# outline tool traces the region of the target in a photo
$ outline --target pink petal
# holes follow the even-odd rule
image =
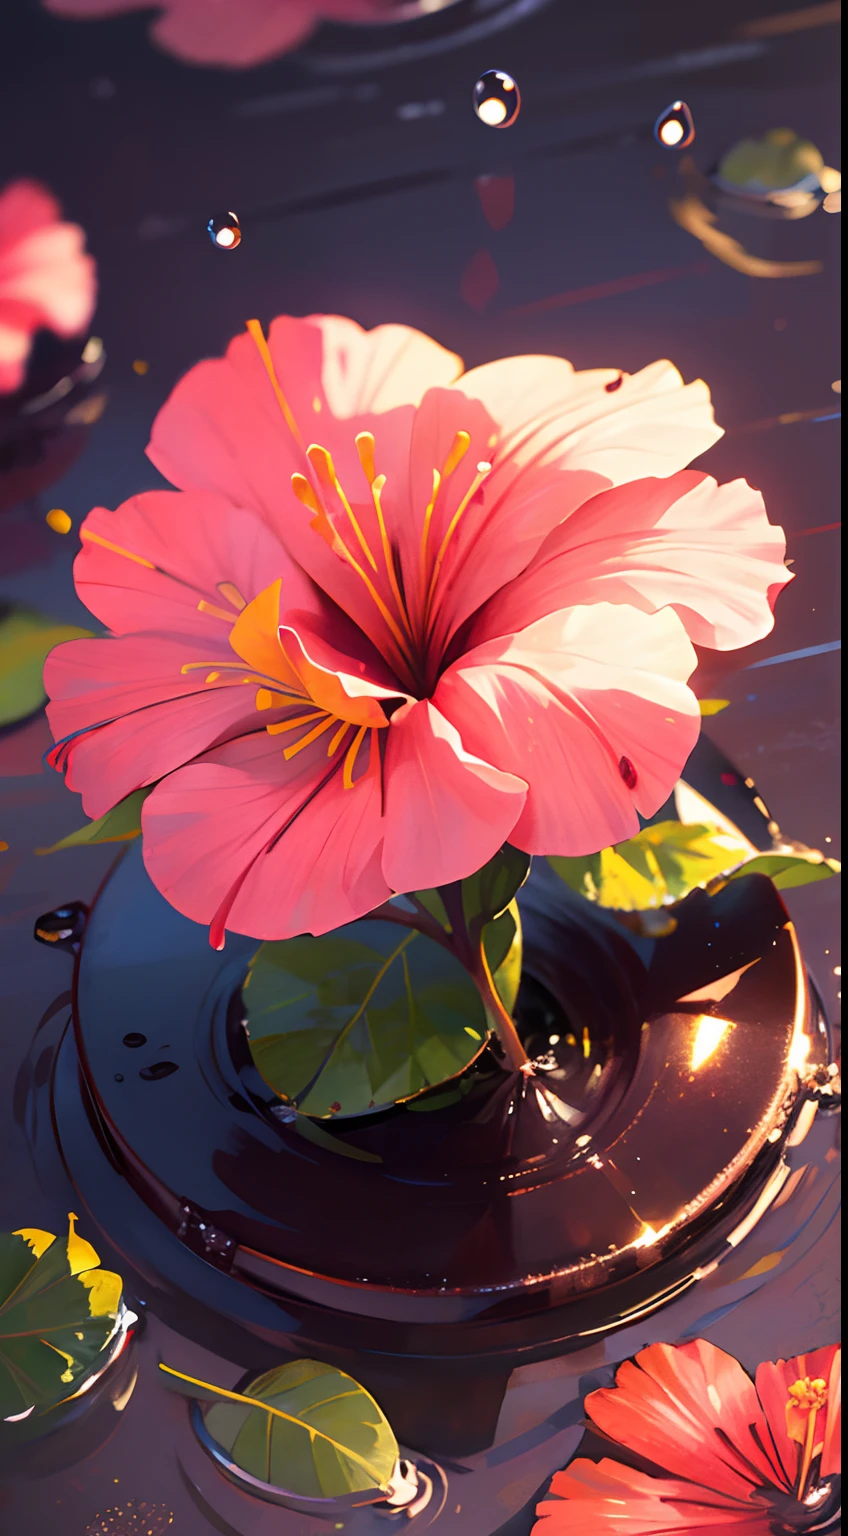
[[[478,646],[449,668],[438,683],[433,702],[457,728],[467,749],[526,781],[529,787],[525,808],[509,839],[527,852],[576,856],[593,852],[637,833],[638,813],[650,817],[667,799],[698,736],[700,725],[698,702],[685,683],[697,660],[678,618],[668,610],[649,616],[629,607],[600,604],[550,615],[519,633]],[[637,773],[635,788],[629,788],[622,774],[621,759],[627,759]]]
[[[5,324],[0,318],[0,393],[8,393],[17,390],[23,381],[25,373],[24,364],[29,354],[31,343],[31,334],[29,330],[18,325]]]
[[[533,1529],[533,1536],[595,1536],[595,1532],[620,1533],[624,1536],[671,1536],[671,1532],[686,1536],[702,1536],[721,1527],[732,1527],[733,1536],[769,1536],[771,1525],[767,1510],[757,1513],[715,1493],[711,1488],[684,1481],[655,1478],[605,1458],[597,1464],[580,1457],[552,1478],[550,1493],[558,1497],[545,1500],[536,1507],[540,1519]]]
[[[394,892],[430,888],[466,877],[482,867],[509,837],[521,811],[527,789],[522,780],[467,752],[457,730],[429,700],[404,705],[392,716],[385,755],[385,841],[382,867],[385,878]]]
[[[429,387],[449,383],[460,369],[460,360],[420,333],[401,326],[383,326],[366,333],[353,322],[335,317],[314,316],[302,321],[280,316],[271,326],[268,344],[294,433],[277,399],[253,338],[243,334],[232,341],[224,358],[200,363],[181,380],[154,422],[148,453],[158,469],[176,486],[220,492],[236,505],[258,510],[300,564],[387,654],[388,631],[361,576],[313,529],[313,513],[297,500],[290,486],[293,473],[314,477],[304,449],[316,440],[332,454],[340,481],[351,503],[367,501],[370,544],[378,551],[369,492],[356,451],[355,437],[362,430],[374,431],[380,469],[389,464],[393,486],[406,482],[408,453],[415,406]],[[384,573],[375,582],[384,597],[389,594]]]
[[[96,298],[96,272],[94,260],[84,252],[85,234],[77,225],[55,223],[34,230],[23,238],[5,248],[0,255],[0,310],[10,313],[14,305],[22,306],[35,317],[30,329],[43,325],[64,336],[74,336],[87,326],[94,309]]]
[[[696,645],[727,649],[749,645],[772,630],[772,601],[792,577],[783,564],[786,546],[783,531],[768,522],[762,497],[742,479],[723,486],[696,472],[681,472],[667,479],[638,481],[600,493],[553,531],[520,578],[497,594],[474,621],[473,640],[509,633],[563,606],[598,601],[631,604],[648,612],[672,605]]]
[[[287,52],[305,40],[320,17],[310,0],[216,0],[212,6],[208,0],[170,0],[170,4],[151,30],[152,39],[166,51],[189,63],[230,68],[249,67]]]
[[[343,787],[340,759],[328,764],[324,737],[287,763],[276,737],[249,736],[218,749],[164,780],[146,801],[143,814],[144,858],[149,875],[169,902],[194,921],[212,923],[262,940],[284,938],[305,932],[323,933],[358,918],[382,903],[391,893],[380,871],[380,792],[373,768],[361,775],[350,790]]]
[[[11,248],[40,228],[57,223],[61,215],[60,206],[51,193],[38,183],[27,180],[19,180],[7,185],[0,193],[0,272],[5,253]]]
[[[305,691],[316,703],[341,719],[374,727],[386,726],[389,720],[379,702],[406,698],[380,657],[362,634],[345,622],[343,615],[317,615],[292,611],[286,613],[280,628],[280,642],[286,656]]]
[[[115,633],[121,634],[140,629],[188,632],[202,645],[205,636],[224,639],[239,611],[238,596],[248,604],[276,577],[283,577],[290,601],[300,605],[310,600],[311,588],[271,530],[255,513],[231,506],[222,496],[201,492],[150,491],[130,499],[113,512],[96,507],[81,526],[81,550],[74,564],[75,585],[82,602]]]
[[[654,1344],[637,1354],[635,1363],[625,1362],[616,1374],[616,1387],[591,1393],[585,1402],[586,1412],[603,1433],[679,1477],[688,1477],[715,1491],[744,1501],[755,1488],[781,1482],[770,1450],[768,1430],[754,1386],[736,1359],[702,1339],[680,1346]],[[761,1450],[752,1432],[755,1428],[765,1450]]]
[[[82,793],[85,813],[95,819],[136,788],[155,781],[217,743],[280,718],[278,710],[256,715],[256,686],[244,686],[239,670],[226,669],[234,658],[226,638],[214,641],[203,635],[194,646],[188,638],[143,634],[114,639],[74,640],[56,647],[47,658],[44,674],[48,720],[57,742],[83,731],[66,749],[68,786]],[[182,676],[182,665],[200,660],[205,665]],[[217,681],[206,685],[206,677],[217,672]]]
[[[80,19],[96,19],[142,9],[150,9],[145,0],[42,0],[45,9],[55,15]]]
[[[786,1408],[789,1401],[789,1387],[808,1376],[812,1379],[823,1378],[828,1384],[828,1397],[825,1409],[816,1422],[815,1443],[824,1442],[821,1469],[822,1477],[841,1473],[841,1347],[834,1345],[786,1360],[761,1363],[756,1372],[756,1388],[787,1483],[795,1484],[799,1467],[799,1445],[787,1435]]]
[[[253,339],[241,334],[231,342],[224,358],[200,362],[182,378],[154,422],[147,454],[164,476],[181,489],[203,489],[224,493],[234,504],[256,508],[285,535],[292,514],[307,528],[310,515],[290,496],[289,475],[304,470],[304,449],[316,439],[334,453],[346,444],[353,455],[354,437],[361,428],[358,418],[417,404],[428,388],[449,383],[461,369],[460,360],[421,333],[402,326],[381,326],[368,333],[351,321],[334,316],[312,316],[302,320],[282,316],[273,321],[267,338],[277,378],[301,436],[298,442],[287,425]],[[351,422],[342,433],[338,421]]]
[[[443,600],[450,614],[444,633],[450,636],[463,620],[527,565],[548,533],[586,501],[608,487],[651,476],[671,476],[722,436],[715,424],[708,390],[701,380],[685,386],[671,363],[656,362],[630,378],[610,369],[577,373],[561,358],[525,357],[500,360],[469,372],[453,387],[480,401],[500,427],[498,443],[487,455],[494,468],[466,517],[452,555],[443,568]]]

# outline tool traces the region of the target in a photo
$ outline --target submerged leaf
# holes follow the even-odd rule
[[[488,1033],[483,1002],[469,973],[452,954],[424,935],[384,921],[364,919],[320,937],[307,936],[263,944],[255,956],[245,983],[244,997],[251,1052],[259,1072],[279,1096],[304,1113],[318,1118],[364,1114],[406,1100],[461,1073],[482,1050]]]
[[[12,607],[0,612],[0,727],[14,723],[32,714],[42,706],[46,697],[42,679],[44,663],[48,654],[56,645],[72,639],[89,637],[92,631],[72,625],[65,625],[29,609]]]
[[[483,946],[494,983],[507,1011],[511,1014],[517,998],[521,976],[523,956],[523,948],[521,922],[517,902],[512,901],[507,909],[483,930]]]
[[[121,801],[102,817],[69,834],[50,847],[36,850],[38,854],[46,855],[67,848],[85,845],[129,841],[141,834],[141,809],[144,801],[151,792],[152,786],[135,791]]]
[[[255,1379],[242,1394],[215,1386],[159,1364],[172,1386],[193,1398],[214,1400],[203,1416],[209,1433],[243,1471],[265,1483],[304,1498],[331,1498],[388,1487],[398,1458],[398,1444],[386,1417],[369,1393],[347,1374],[313,1360],[300,1360],[272,1370]]]
[[[0,1419],[18,1416],[32,1407],[49,1407],[68,1397],[115,1333],[123,1286],[119,1275],[99,1269],[99,1258],[92,1246],[77,1236],[72,1215],[66,1240],[35,1228],[0,1234]]]

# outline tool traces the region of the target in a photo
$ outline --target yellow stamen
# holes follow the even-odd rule
[[[343,785],[346,790],[354,787],[352,775],[359,749],[368,726],[361,726],[358,730],[346,753],[343,769]]]
[[[272,735],[285,733],[297,727],[325,717],[327,711],[315,710],[310,713],[304,714],[292,719],[266,726],[266,731]],[[330,717],[331,721],[336,717]]]
[[[235,617],[233,613],[203,599],[197,603],[197,611],[207,613],[215,617],[223,620],[231,624],[235,622]]]
[[[315,727],[298,741],[288,748],[284,749],[284,756],[287,761],[317,739],[336,723],[337,717],[330,715],[323,722]]]
[[[294,418],[278,381],[270,351],[259,321],[254,319],[246,321],[246,327],[258,350],[285,420],[297,444],[302,448],[302,440]]]
[[[227,580],[216,584],[218,592],[239,611],[243,610],[247,606],[246,601],[235,585]]]
[[[808,1376],[798,1380],[788,1388],[789,1400],[787,1407],[788,1428],[793,1439],[798,1437],[793,1433],[789,1414],[792,1410],[808,1414],[804,1437],[797,1486],[797,1498],[803,1500],[810,1468],[817,1452],[821,1450],[821,1446],[816,1446],[815,1433],[817,1414],[825,1407],[828,1397],[827,1382],[822,1378],[812,1379]]]
[[[266,687],[262,687],[257,691],[255,703],[257,710],[263,711],[278,707],[282,707],[279,701],[280,699],[285,700],[286,695],[279,695],[274,691]]]
[[[355,437],[355,442],[362,467],[369,485],[373,485],[376,476],[375,461],[375,440],[371,432],[361,432]]]
[[[327,752],[327,757],[332,757],[338,748],[345,735],[350,728],[350,722],[342,722],[341,726],[331,739]]]
[[[157,569],[153,563],[84,528],[80,532],[80,538],[97,544],[145,567],[153,570]]]
[[[212,671],[206,677],[205,681],[208,685],[220,679],[220,672]]]
[[[382,474],[375,477],[372,486],[372,496],[377,517],[384,559],[391,590],[396,603],[399,615],[408,635],[412,638],[411,626],[406,610],[396,572],[392,550],[388,537],[381,502],[381,497],[387,478]]]
[[[477,465],[477,470],[474,480],[460,503],[451,520],[434,563],[427,596],[427,608],[428,616],[439,574],[449,545],[464,514],[483,482],[491,471],[492,465],[487,462],[482,462]]]
[[[456,435],[441,472],[434,470],[432,495],[425,512],[420,551],[420,571],[422,588],[426,578],[426,559],[430,527],[435,506],[441,485],[446,482],[461,462],[467,452],[471,439],[467,432],[460,430]]]
[[[376,572],[377,564],[336,474],[334,463],[328,450],[317,444],[312,444],[307,449],[307,456],[320,482],[329,489],[333,489],[341,502],[362,551],[372,567]]]

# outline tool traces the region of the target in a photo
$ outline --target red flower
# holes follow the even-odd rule
[[[732,1536],[773,1536],[777,1532],[829,1530],[839,1491],[834,1481],[841,1473],[841,1347],[832,1346],[790,1359],[760,1364],[754,1384],[734,1358],[703,1339],[680,1346],[654,1344],[620,1367],[614,1388],[592,1392],[585,1405],[592,1427],[671,1476],[654,1476],[607,1458],[597,1464],[581,1457],[553,1477],[550,1491],[558,1498],[540,1503],[534,1536],[595,1536],[619,1532],[632,1536],[700,1535],[722,1526],[732,1527]]]

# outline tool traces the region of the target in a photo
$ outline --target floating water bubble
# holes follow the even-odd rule
[[[240,244],[242,236],[238,217],[233,211],[226,211],[212,216],[207,223],[207,230],[214,245],[225,250],[233,250]]]
[[[691,145],[695,136],[695,127],[691,111],[685,102],[677,100],[665,109],[656,120],[654,127],[654,137],[663,147],[673,149],[683,149]]]
[[[474,87],[473,96],[474,109],[479,119],[488,126],[505,129],[514,123],[519,113],[521,101],[519,89],[514,79],[503,71],[489,70],[482,74]]]

